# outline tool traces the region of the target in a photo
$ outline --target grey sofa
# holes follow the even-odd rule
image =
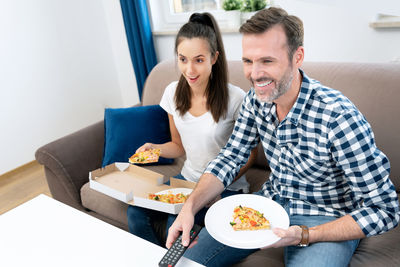
[[[400,64],[390,63],[373,64],[347,63],[305,62],[302,69],[311,77],[320,81],[324,84],[339,90],[351,99],[366,117],[374,130],[377,146],[389,157],[391,164],[391,178],[395,185],[397,192],[400,192],[400,125],[398,118],[400,111],[398,104],[400,97]],[[103,151],[104,133],[104,125],[102,121],[50,143],[38,149],[35,155],[38,162],[44,165],[45,173],[50,190],[54,198],[69,205],[127,231],[126,204],[90,189],[88,182],[88,172],[101,167]],[[350,266],[400,266],[400,228],[398,227],[390,231],[378,236],[367,238],[362,240],[352,259]],[[159,104],[165,86],[178,77],[178,71],[174,61],[166,61],[158,64],[148,76],[143,93],[141,105]],[[270,249],[256,252],[234,266],[284,266],[283,259],[283,249]],[[258,154],[257,162],[246,174],[251,191],[257,191],[269,176],[268,165],[261,148]],[[244,78],[241,61],[229,61],[229,81],[247,91],[249,87],[248,81]],[[178,174],[185,158],[177,158],[173,165],[151,166],[147,168],[166,175],[171,176]],[[159,222],[159,234],[166,234],[162,232],[163,224]]]

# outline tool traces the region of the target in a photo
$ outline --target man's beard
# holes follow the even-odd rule
[[[269,95],[261,95],[256,94],[257,99],[261,102],[265,102],[270,103],[286,93],[290,88],[293,80],[293,76],[292,69],[293,68],[289,67],[284,74],[280,81],[276,81],[275,83],[276,85]],[[254,82],[255,82],[259,83],[264,81],[273,80],[268,77],[261,77],[255,81],[251,80],[254,88]]]

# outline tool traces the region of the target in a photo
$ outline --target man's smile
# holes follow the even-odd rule
[[[260,83],[255,83],[255,86],[260,87],[262,87],[270,85],[272,83],[272,79],[271,81],[268,81]]]

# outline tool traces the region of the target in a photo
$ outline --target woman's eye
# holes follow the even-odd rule
[[[180,61],[184,63],[185,61],[186,63],[186,59],[184,58],[180,58]]]
[[[200,63],[201,63],[205,61],[202,59],[197,59],[197,62]]]

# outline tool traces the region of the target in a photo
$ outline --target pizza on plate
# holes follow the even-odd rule
[[[136,153],[129,158],[129,162],[132,163],[137,163],[142,164],[158,162],[160,154],[160,149],[151,149]]]
[[[263,214],[256,210],[248,207],[244,207],[240,205],[234,208],[233,217],[233,221],[231,222],[230,223],[232,227],[235,231],[244,230],[251,230],[270,229],[270,222],[265,218]]]
[[[160,201],[166,203],[175,204],[180,203],[184,203],[188,197],[188,195],[187,194],[179,193],[175,194],[171,193],[166,193],[168,194],[149,194],[149,199]]]

